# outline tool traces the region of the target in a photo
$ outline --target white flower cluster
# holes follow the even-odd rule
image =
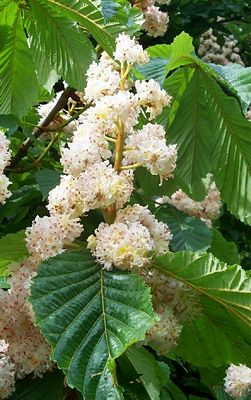
[[[32,373],[36,376],[40,376],[52,366],[49,359],[50,347],[45,341],[38,328],[34,326],[32,310],[28,301],[30,280],[35,274],[35,265],[33,261],[30,260],[13,265],[10,270],[12,277],[7,281],[10,285],[10,289],[6,290],[0,289],[0,311],[1,315],[0,324],[0,398],[7,398],[14,389],[15,378],[22,378],[26,375]]]
[[[124,270],[138,269],[149,265],[151,251],[159,255],[168,251],[168,244],[172,236],[168,227],[163,223],[157,221],[148,208],[136,204],[133,206],[128,206],[124,209],[118,210],[117,216],[114,223],[110,225],[101,223],[95,232],[95,236],[91,235],[88,239],[88,246],[98,261],[102,264],[105,269],[109,270],[114,266]]]
[[[166,353],[178,344],[178,339],[183,327],[183,323],[188,320],[192,320],[198,317],[201,311],[201,308],[199,304],[199,296],[193,290],[183,283],[164,275],[155,270],[149,270],[148,272],[144,271],[142,275],[147,283],[151,288],[154,308],[158,316],[158,319],[152,328],[147,333],[144,344],[150,344],[159,354]]]
[[[226,372],[226,377],[224,378],[225,382],[224,386],[227,393],[235,399],[240,399],[246,396],[251,395],[251,369],[246,366],[242,364],[238,365],[231,364]]]
[[[146,30],[148,36],[154,37],[163,36],[167,30],[169,21],[169,17],[167,12],[161,11],[159,7],[154,4],[157,3],[160,5],[164,5],[168,6],[172,0],[158,0],[157,2],[154,0],[140,0],[135,2],[135,6],[136,6],[142,10],[144,17],[144,22],[142,27]]]
[[[235,63],[242,65],[244,65],[239,54],[240,50],[237,46],[237,41],[233,35],[228,36],[224,36],[225,43],[222,47],[217,41],[217,37],[213,35],[213,31],[211,27],[205,32],[202,35],[200,39],[200,45],[198,50],[198,54],[202,57],[202,59],[206,62],[224,65]]]
[[[3,131],[0,130],[0,204],[4,204],[7,198],[11,196],[11,194],[9,190],[8,191],[8,187],[10,183],[9,179],[4,175],[4,169],[9,163],[11,155],[9,149],[9,141],[6,137]]]
[[[209,185],[208,193],[204,200],[197,202],[192,199],[185,193],[181,189],[172,194],[171,197],[163,196],[156,201],[160,204],[168,203],[191,216],[199,218],[203,221],[210,227],[212,223],[212,221],[218,218],[220,214],[221,206],[220,192],[217,188],[214,182]]]

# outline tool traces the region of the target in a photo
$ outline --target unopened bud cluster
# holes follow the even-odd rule
[[[9,187],[10,183],[9,179],[5,176],[4,171],[5,168],[9,163],[11,155],[9,149],[9,141],[6,137],[3,131],[0,130],[0,204],[4,204],[6,200],[11,194],[9,190],[8,189],[8,185]]]
[[[244,65],[239,54],[240,50],[237,45],[237,41],[233,35],[226,36],[226,35],[223,36],[225,41],[222,47],[218,42],[217,37],[213,35],[213,31],[211,27],[205,32],[202,35],[200,39],[200,45],[198,50],[198,54],[202,57],[203,61],[223,65],[227,65],[235,63],[237,64]]]

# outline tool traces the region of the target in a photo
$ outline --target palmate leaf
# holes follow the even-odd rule
[[[78,30],[78,26],[68,19],[63,16],[46,1],[42,0],[30,0],[32,15],[32,22],[30,25],[31,44],[34,52],[37,59],[39,56],[36,52],[45,54],[52,71],[54,70],[66,80],[68,84],[79,90],[83,90],[85,86],[85,74],[93,58],[94,49],[88,37],[82,32]]]
[[[114,270],[110,272],[105,272],[96,263],[88,251],[70,251],[42,263],[31,289],[31,300],[38,324],[47,340],[53,347],[53,353],[52,357],[67,376],[69,385],[78,389],[90,400],[121,399],[121,393],[116,383],[115,366],[114,360],[120,355],[133,343],[144,338],[145,332],[151,326],[154,316],[151,305],[149,290],[138,276]]]
[[[196,320],[185,323],[179,341],[178,347],[174,349],[175,355],[197,366],[206,367],[217,367],[232,363],[242,363],[250,365],[251,353],[251,280],[239,266],[233,266],[229,267],[210,254],[206,254],[186,252],[167,254],[157,258],[155,267],[163,273],[185,283],[196,291],[200,296],[202,311],[200,315]]]
[[[108,26],[105,25],[102,13],[96,6],[94,3],[88,0],[83,1],[77,0],[47,0],[46,3],[52,7],[60,13],[78,23],[93,36],[98,43],[106,52],[112,56],[115,46],[115,41],[112,35],[109,31]]]
[[[28,46],[22,22],[21,11],[16,2],[11,2],[0,13],[0,73],[1,88],[0,93],[0,114],[12,114],[18,117],[24,116],[35,102],[38,96],[38,84],[33,63]]]

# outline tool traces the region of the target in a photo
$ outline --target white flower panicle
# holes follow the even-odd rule
[[[14,365],[11,361],[9,356],[7,355],[6,355],[8,348],[8,344],[4,341],[6,340],[0,340],[0,397],[1,399],[5,399],[10,396],[10,395],[15,389],[15,374]]]
[[[225,65],[236,63],[242,65],[244,65],[239,54],[240,50],[237,46],[237,41],[233,35],[228,36],[224,36],[225,43],[222,47],[217,41],[217,37],[213,35],[213,31],[211,27],[205,32],[202,35],[200,39],[200,45],[198,51],[198,53],[202,58],[205,62],[216,63],[216,64]]]
[[[152,79],[151,78],[148,82],[144,81],[135,81],[136,95],[137,99],[139,103],[142,107],[146,108],[146,110],[150,115],[149,119],[151,120],[160,114],[165,106],[169,106],[173,97],[169,96],[165,90],[160,88],[160,86],[157,82]]]
[[[11,182],[9,180],[4,174],[4,170],[7,165],[9,164],[11,155],[9,148],[9,141],[6,137],[3,131],[0,130],[0,204],[4,204],[7,198],[11,196],[11,192],[7,189]]]
[[[147,8],[144,13],[145,20],[144,21],[143,27],[146,31],[148,36],[154,37],[163,36],[167,30],[169,19],[168,13],[160,11],[159,7],[153,5],[148,7]]]
[[[138,163],[147,168],[152,175],[159,175],[161,180],[170,178],[176,166],[177,154],[176,145],[171,145],[167,146],[165,138],[165,130],[161,125],[153,124],[148,124],[143,126],[142,130],[133,133],[129,135],[126,141],[126,145],[129,150],[125,154],[124,161],[125,165]]]
[[[235,399],[240,399],[247,395],[251,395],[251,369],[246,366],[242,364],[238,365],[231,364],[226,372],[226,377],[224,378],[225,382],[224,387],[226,392]]]
[[[71,174],[77,176],[82,172],[84,172],[88,166],[100,161],[105,160],[111,157],[111,151],[109,150],[108,143],[103,133],[99,132],[99,128],[98,124],[92,123],[88,123],[88,121],[84,124],[80,124],[76,131],[74,133],[72,140],[72,142],[68,143],[68,147],[62,148],[62,153],[61,162],[64,168],[64,173]]]
[[[83,230],[82,224],[81,226],[79,219],[72,219],[66,214],[55,214],[55,215],[40,217],[37,216],[33,222],[31,227],[26,229],[26,239],[28,251],[33,258],[40,261],[64,252],[64,246],[70,244],[79,236]]]
[[[146,51],[144,51],[142,46],[138,44],[135,38],[131,38],[127,35],[123,33],[121,34],[120,34],[116,40],[116,49],[114,53],[114,58],[121,63],[126,63],[131,65],[136,64],[144,64],[146,63],[150,60]]]
[[[151,213],[148,207],[144,207],[138,204],[132,206],[128,206],[123,209],[118,211],[116,219],[116,222],[120,222],[129,224],[131,223],[138,222],[147,228],[151,236],[154,241],[154,250],[157,255],[161,255],[169,250],[169,242],[172,238],[172,235],[168,226],[162,222],[159,222]]]
[[[95,231],[95,237],[91,235],[88,239],[88,247],[96,258],[103,266],[104,269],[111,270],[113,266],[114,266],[123,270],[130,270],[134,268],[141,268],[145,266],[149,263],[149,253],[154,250],[154,242],[150,235],[148,229],[139,223],[135,222],[128,224],[114,222],[116,223],[109,225],[102,222]]]
[[[168,203],[172,205],[191,216],[193,216],[201,219],[205,222],[211,227],[211,222],[219,217],[221,208],[221,204],[220,193],[216,186],[217,185],[213,182],[209,187],[208,193],[204,200],[200,202],[197,202],[192,199],[185,193],[181,189],[174,193],[170,198],[166,196],[158,199],[158,203],[161,204]]]
[[[1,314],[0,327],[0,336],[2,339],[0,346],[2,348],[3,341],[9,345],[5,347],[5,355],[8,359],[2,360],[0,355],[0,364],[4,360],[4,367],[3,372],[8,372],[8,376],[5,376],[9,383],[10,391],[14,384],[14,378],[22,378],[26,375],[32,373],[36,376],[40,376],[52,367],[49,357],[50,353],[50,347],[45,341],[39,330],[34,326],[33,315],[30,304],[28,301],[30,281],[35,272],[36,265],[33,259],[28,260],[14,265],[10,269],[11,277],[7,280],[11,288],[6,291],[0,289],[0,310]],[[6,380],[5,387],[1,388],[2,378],[2,370],[0,367],[0,396],[3,390],[8,388]]]

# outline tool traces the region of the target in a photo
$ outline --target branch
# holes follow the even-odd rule
[[[53,120],[56,114],[62,110],[60,109],[63,109],[67,103],[68,99],[71,95],[73,91],[72,87],[67,87],[63,92],[59,99],[55,105],[46,117],[41,121],[39,125],[33,132],[33,137],[36,139],[42,135],[48,126]],[[12,160],[10,165],[9,168],[13,168],[19,161],[27,155],[28,150],[34,141],[30,138],[27,138],[23,143],[22,145],[15,156]]]

